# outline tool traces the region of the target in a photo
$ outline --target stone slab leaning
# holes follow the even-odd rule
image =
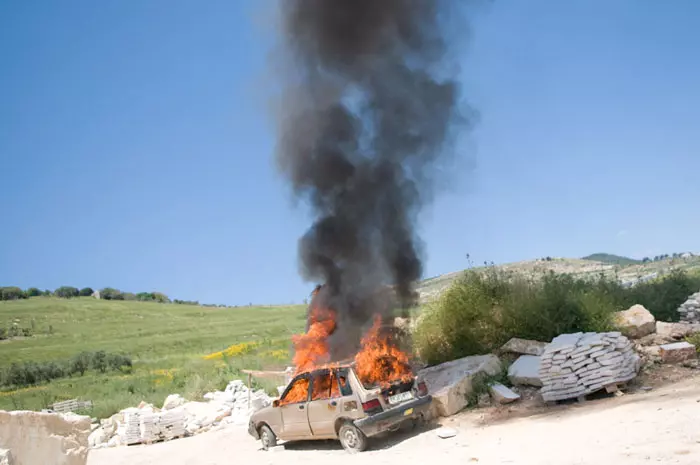
[[[37,465],[41,464],[62,465],[83,465],[87,464],[88,444],[91,422],[89,417],[70,414],[63,414],[28,411],[0,411],[0,448],[9,449],[12,455],[12,464],[17,465]]]

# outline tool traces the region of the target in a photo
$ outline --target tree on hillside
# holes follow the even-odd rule
[[[123,300],[132,301],[138,300],[136,294],[129,292],[125,292],[121,294]]]
[[[25,291],[26,296],[29,297],[35,297],[40,296],[42,295],[42,291],[35,287],[31,287]]]
[[[100,297],[101,299],[110,300],[123,300],[123,297],[121,295],[121,291],[120,291],[116,289],[107,287],[100,290]]]
[[[153,300],[154,300],[160,303],[168,303],[171,301],[170,300],[166,294],[159,292],[152,292]]]
[[[26,298],[26,294],[18,287],[14,286],[4,287],[0,288],[0,300],[14,300]]]
[[[70,298],[79,296],[79,291],[77,288],[70,286],[62,286],[54,291],[54,295],[61,298]]]
[[[94,293],[93,289],[89,287],[85,287],[80,290],[79,293],[80,296],[87,297],[92,296],[93,292]]]
[[[137,300],[142,301],[150,301],[154,300],[153,294],[149,292],[140,292],[136,294],[136,296]]]

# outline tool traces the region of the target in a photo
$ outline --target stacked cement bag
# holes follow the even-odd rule
[[[541,358],[539,374],[543,384],[541,393],[545,401],[553,401],[574,398],[595,392],[609,385],[626,382],[635,377],[641,365],[640,357],[634,352],[632,343],[619,332],[608,332],[606,333],[586,333],[564,334],[555,338],[547,345]]]

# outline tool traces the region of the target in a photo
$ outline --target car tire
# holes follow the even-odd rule
[[[343,424],[340,428],[338,434],[341,444],[346,451],[353,453],[361,452],[367,449],[368,443],[367,437],[354,425],[348,422]]]
[[[268,450],[268,449],[277,446],[277,439],[275,435],[271,429],[266,425],[262,425],[260,428],[259,433],[262,446],[264,450]]]

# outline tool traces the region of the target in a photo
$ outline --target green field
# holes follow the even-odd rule
[[[93,415],[103,417],[144,400],[158,404],[170,393],[179,393],[195,398],[213,389],[221,389],[244,368],[259,369],[283,369],[291,358],[291,335],[303,331],[305,322],[304,306],[222,308],[142,302],[97,300],[89,297],[70,299],[37,297],[24,300],[0,302],[0,326],[16,325],[33,328],[34,336],[0,341],[0,368],[7,368],[12,362],[29,362],[64,361],[83,351],[105,350],[110,353],[125,353],[135,361],[131,372],[109,371],[103,374],[90,369],[85,375],[55,380],[38,386],[21,389],[0,391],[0,409],[41,409],[56,401],[75,398],[94,401]],[[226,349],[235,345],[228,353],[232,356],[209,360],[203,359],[206,355]],[[274,386],[264,385],[268,390]]]

